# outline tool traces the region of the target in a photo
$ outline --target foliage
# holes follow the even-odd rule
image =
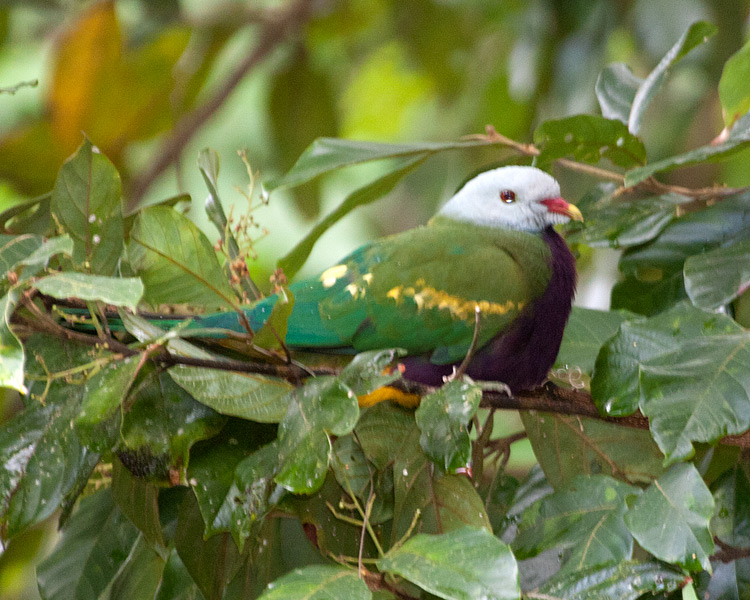
[[[726,61],[717,92],[726,129],[709,144],[652,155],[649,127],[653,108],[675,74],[718,30],[704,21],[691,24],[643,79],[620,62],[604,67],[593,86],[601,111],[541,121],[527,145],[508,126],[453,142],[391,143],[320,137],[307,146],[301,132],[275,118],[284,153],[300,154],[287,173],[264,181],[265,193],[295,190],[309,214],[317,214],[315,185],[356,165],[374,166],[370,183],[359,184],[282,259],[269,291],[249,277],[254,248],[237,216],[223,211],[217,153],[205,149],[196,167],[208,189],[207,218],[219,232],[217,244],[181,210],[183,196],[143,200],[141,174],[128,162],[126,149],[169,130],[172,117],[190,112],[231,26],[212,28],[177,87],[169,77],[194,42],[185,26],[165,26],[148,44],[126,45],[113,3],[99,2],[86,9],[59,40],[47,112],[0,140],[0,174],[23,198],[1,213],[0,383],[20,397],[20,409],[0,425],[0,540],[10,548],[48,519],[58,519],[62,534],[37,569],[38,590],[44,600],[118,598],[182,599],[297,598],[636,598],[693,592],[719,598],[746,597],[749,587],[750,464],[741,448],[750,447],[750,291],[750,191],[720,186],[696,188],[655,179],[679,176],[681,167],[722,162],[747,148],[750,137],[747,45]],[[555,386],[540,391],[550,412],[533,410],[526,392],[509,399],[475,382],[457,379],[437,389],[418,389],[419,408],[363,399],[400,380],[397,348],[344,357],[289,355],[282,338],[295,300],[283,285],[306,261],[316,241],[349,212],[380,199],[431,163],[479,152],[485,165],[524,161],[588,177],[579,205],[587,221],[563,231],[584,258],[593,247],[618,248],[621,279],[613,291],[610,311],[574,308],[553,375],[558,385],[572,384],[600,416],[555,402]],[[316,119],[323,133],[336,119],[325,102],[331,87],[303,48],[279,74],[271,92],[279,110]],[[218,342],[216,331],[190,327],[173,312],[234,311],[265,291],[283,295],[264,329]],[[523,474],[506,469],[512,443],[527,436],[539,466]],[[493,435],[497,408],[520,408],[524,432],[507,438]],[[126,112],[114,99],[139,76],[152,82],[131,97]],[[302,4],[260,24],[273,29],[300,17]],[[391,71],[403,94],[419,95],[422,82]],[[449,60],[424,55],[425,69],[450,69]],[[315,28],[359,27],[320,18]],[[304,105],[295,103],[290,82],[300,81]],[[379,59],[397,64],[398,51],[386,47]],[[23,83],[1,91],[24,94]],[[368,120],[351,114],[348,127]]]

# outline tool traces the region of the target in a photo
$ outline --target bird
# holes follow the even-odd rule
[[[440,386],[470,354],[464,373],[473,380],[503,383],[513,393],[543,384],[557,356],[574,297],[577,277],[574,256],[554,226],[583,218],[579,209],[562,198],[558,182],[550,174],[531,166],[506,166],[487,170],[467,181],[425,225],[369,242],[318,275],[289,285],[295,303],[287,322],[286,345],[292,350],[355,353],[374,349],[401,348],[407,353],[398,362],[404,379],[430,386]],[[195,318],[191,326],[246,331],[236,313],[224,312]],[[258,331],[267,321],[280,295],[267,296],[245,310],[252,331]]]

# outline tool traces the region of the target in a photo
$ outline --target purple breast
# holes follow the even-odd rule
[[[549,227],[541,234],[551,251],[551,277],[544,294],[525,308],[508,329],[500,333],[477,352],[466,371],[470,378],[481,381],[498,381],[507,384],[513,392],[538,386],[546,377],[557,356],[566,323],[570,313],[576,285],[575,260],[562,237]],[[441,385],[444,376],[450,375],[459,363],[451,365],[433,365],[426,357],[414,357],[404,358],[405,378],[429,385]]]

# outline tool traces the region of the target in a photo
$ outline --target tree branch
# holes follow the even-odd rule
[[[275,15],[264,18],[258,42],[252,51],[247,52],[245,59],[241,61],[212,97],[203,104],[181,118],[174,127],[170,135],[155,154],[149,168],[132,181],[127,197],[128,211],[132,211],[139,203],[149,188],[165,170],[179,159],[183,149],[198,131],[224,103],[249,71],[259,64],[271,51],[283,43],[289,37],[298,33],[310,17],[312,1],[308,0],[298,0]]]

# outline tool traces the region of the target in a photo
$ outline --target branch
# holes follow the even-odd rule
[[[299,0],[278,14],[278,18],[265,18],[256,47],[247,53],[245,59],[239,63],[223,84],[209,100],[179,120],[168,137],[156,153],[148,169],[131,182],[128,197],[128,211],[136,206],[153,183],[167,168],[179,159],[183,149],[198,131],[224,103],[249,71],[259,64],[271,51],[282,44],[289,37],[298,33],[310,17],[312,3],[308,0]]]
[[[750,547],[735,547],[725,543],[718,536],[714,536],[714,543],[721,549],[710,557],[712,561],[719,561],[725,563],[729,563],[738,559],[750,557]]]
[[[710,200],[730,196],[748,188],[732,188],[721,186],[717,186],[698,188],[690,188],[662,183],[653,177],[650,177],[632,188],[622,187],[614,194],[618,195],[627,190],[636,190],[641,189],[658,194],[673,193],[693,198],[693,201],[681,207],[682,211],[694,210],[708,204]],[[525,156],[534,157],[538,156],[542,153],[535,145],[521,143],[511,139],[497,132],[492,125],[487,125],[485,134],[467,136],[468,139],[481,139],[504,145]],[[564,158],[554,161],[568,169],[594,176],[600,179],[609,180],[624,186],[624,175],[618,172]]]

